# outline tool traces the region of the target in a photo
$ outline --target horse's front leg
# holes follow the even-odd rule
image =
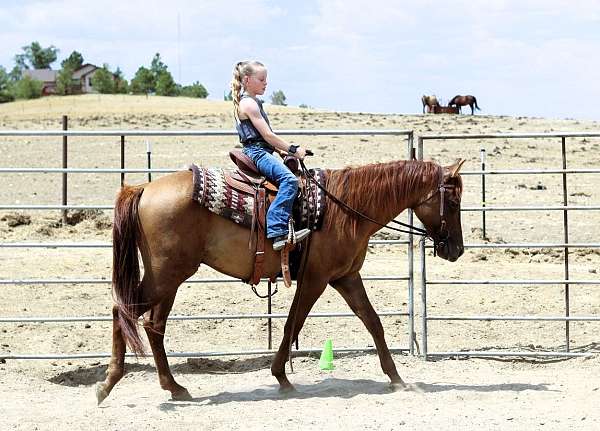
[[[361,320],[373,337],[383,371],[388,375],[391,381],[392,389],[399,389],[407,387],[397,372],[397,371],[384,337],[384,331],[380,320],[369,300],[364,287],[360,274],[357,272],[343,277],[330,284],[337,290],[348,304],[352,310]]]
[[[280,385],[280,392],[289,392],[294,390],[293,386],[289,381],[285,372],[285,364],[289,355],[291,341],[297,339],[299,333],[305,321],[308,314],[316,301],[322,294],[328,282],[323,277],[316,274],[309,274],[309,269],[305,272],[300,288],[297,288],[285,325],[283,338],[279,348],[273,360],[271,368],[272,375],[277,378]]]

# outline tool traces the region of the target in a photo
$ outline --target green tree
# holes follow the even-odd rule
[[[56,83],[56,90],[59,95],[66,95],[73,94],[73,78],[74,68],[69,64],[68,64],[60,70],[57,76]]]
[[[179,93],[179,89],[172,76],[171,73],[164,69],[158,76],[156,83],[156,94],[163,96],[177,96]]]
[[[13,87],[13,83],[11,80],[10,76],[2,66],[0,66],[0,103],[10,102],[10,101],[14,100],[14,96],[12,93]]]
[[[196,98],[205,98],[209,95],[205,87],[197,81],[191,85],[187,86],[183,86],[180,91],[180,96]]]
[[[282,90],[276,90],[271,96],[271,100],[273,105],[277,105],[286,106],[286,97]]]
[[[111,94],[115,93],[115,82],[113,74],[110,72],[108,64],[104,64],[103,67],[96,70],[92,78],[93,86],[96,91],[103,94]]]
[[[13,83],[16,82],[21,79],[22,75],[22,69],[17,65],[16,64],[8,75],[10,79]]]
[[[125,94],[129,92],[129,87],[128,83],[119,67],[118,66],[116,70],[114,73],[115,93],[121,94]]]
[[[16,64],[21,70],[30,68],[37,69],[48,69],[53,62],[57,60],[57,54],[59,50],[52,45],[46,48],[42,48],[40,44],[36,41],[33,41],[30,45],[22,47],[23,53],[15,55],[15,60]]]
[[[14,93],[13,93],[16,99],[32,99],[41,97],[42,90],[43,86],[43,82],[29,77],[25,76],[14,85],[13,89]]]
[[[68,65],[69,66],[71,66],[73,70],[76,70],[82,66],[84,60],[81,53],[77,52],[78,51],[73,51],[68,58],[67,58],[61,62],[61,67],[64,68]]]
[[[224,91],[224,101],[232,101],[233,99],[232,92],[230,89],[229,91],[226,95]]]
[[[153,58],[151,62],[151,66],[150,69],[153,75],[155,84],[155,86],[160,76],[163,72],[167,72],[168,67],[161,61],[160,54],[156,53]]]
[[[135,94],[146,94],[151,93],[155,91],[155,84],[154,77],[151,70],[141,66],[137,71],[133,79],[132,78],[130,89]]]

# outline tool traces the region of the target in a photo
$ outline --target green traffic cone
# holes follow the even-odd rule
[[[333,359],[333,355],[332,340],[328,338],[325,343],[324,348],[321,354],[319,362],[319,366],[321,370],[334,370]]]

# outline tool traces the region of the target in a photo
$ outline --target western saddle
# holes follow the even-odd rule
[[[266,228],[266,212],[269,204],[274,199],[278,189],[277,186],[268,181],[258,170],[252,159],[240,150],[232,150],[229,154],[231,159],[236,165],[238,169],[225,176],[225,180],[229,186],[241,192],[254,196],[254,213],[252,219],[249,248],[254,251],[254,267],[252,276],[248,283],[254,286],[258,284],[263,274]],[[289,253],[296,245],[288,243],[281,251],[281,270],[285,286],[291,287],[291,278],[289,262]],[[289,156],[284,159],[284,163],[294,174],[299,175],[299,159]],[[276,276],[270,280],[275,281]],[[294,224],[290,223],[291,229]]]

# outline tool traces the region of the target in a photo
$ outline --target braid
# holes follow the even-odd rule
[[[245,62],[238,62],[235,67],[233,73],[233,78],[231,82],[231,90],[232,98],[234,106],[234,118],[239,119],[239,105],[241,97],[242,81],[242,69]]]
[[[234,117],[239,120],[239,107],[242,91],[242,80],[244,76],[251,75],[255,73],[257,67],[264,67],[264,65],[257,61],[240,61],[235,65],[233,72],[233,78],[231,82],[231,91],[234,108]]]

